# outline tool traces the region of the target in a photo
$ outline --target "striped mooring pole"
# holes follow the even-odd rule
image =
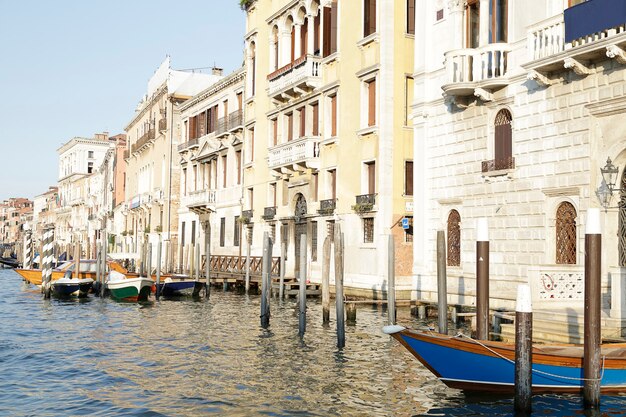
[[[32,253],[33,255],[32,232],[27,230],[25,237],[24,253],[23,262],[23,269],[32,269],[33,260]]]
[[[49,225],[44,230],[43,236],[42,279],[42,290],[45,299],[50,298],[51,290],[51,283],[53,259],[54,229],[54,225]]]

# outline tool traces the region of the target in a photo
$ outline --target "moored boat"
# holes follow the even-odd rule
[[[76,265],[75,261],[68,261],[61,264],[52,270],[52,276],[51,280],[55,281],[71,274],[75,278],[90,278],[95,281],[96,275],[96,261],[92,259],[80,259],[80,270],[78,276],[74,276],[76,275],[74,271]],[[16,268],[15,271],[31,284],[40,286],[42,283],[42,269],[28,269]],[[108,269],[133,276],[137,276],[137,274],[132,274],[130,273],[118,263],[114,261],[108,261],[107,264]]]
[[[514,393],[515,361],[515,345],[501,342],[478,340],[459,334],[453,336],[418,330],[408,330],[401,326],[385,326],[382,331],[391,335],[413,354],[417,359],[445,384],[450,387],[467,391],[486,392]],[[581,393],[583,386],[583,345],[546,345],[533,345],[532,360],[532,393]],[[602,393],[617,393],[626,392],[626,343],[602,344],[601,353],[603,366],[600,387]]]
[[[155,281],[146,277],[128,277],[121,273],[114,271],[110,271],[109,278],[106,284],[112,298],[119,300],[134,301],[143,301],[147,300]]]
[[[165,297],[181,296],[188,295],[193,295],[195,288],[203,284],[196,280],[182,279],[176,279],[168,276],[165,280],[157,284],[157,292],[161,295]]]
[[[94,280],[90,278],[70,278],[64,277],[52,282],[51,286],[53,294],[60,297],[71,297],[69,296],[86,297],[94,282]]]

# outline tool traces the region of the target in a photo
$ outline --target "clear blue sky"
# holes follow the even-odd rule
[[[174,70],[216,66],[224,68],[226,75],[243,64],[243,38],[245,30],[245,15],[240,9],[236,0],[54,0],[0,0],[0,201],[12,197],[34,197],[57,183],[58,147],[75,136],[92,137],[94,133],[108,131],[111,135],[123,132],[124,126],[130,121],[139,100],[146,93],[148,80],[166,56],[170,54]]]

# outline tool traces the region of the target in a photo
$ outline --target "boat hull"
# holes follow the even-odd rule
[[[200,283],[195,280],[167,280],[167,278],[164,282],[157,284],[157,290],[159,294],[165,297],[178,296],[189,295],[193,295],[196,285]]]
[[[464,336],[449,336],[426,332],[404,330],[391,334],[435,375],[449,387],[467,391],[486,392],[514,393],[515,361],[515,345],[497,342],[477,341]],[[583,386],[583,347],[579,345],[547,345],[533,348],[532,381],[532,393],[581,393]],[[602,371],[601,392],[606,393],[626,392],[626,344],[603,345],[604,367]]]
[[[110,292],[112,298],[119,300],[134,301],[143,301],[147,300],[154,282],[150,279],[140,277],[136,278],[130,278],[108,282],[107,287]]]
[[[92,287],[94,281],[91,278],[79,279],[62,278],[52,282],[51,286],[53,294],[59,297],[86,297]]]

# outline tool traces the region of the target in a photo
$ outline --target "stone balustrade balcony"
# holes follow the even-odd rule
[[[275,146],[269,149],[269,157],[268,163],[270,168],[283,173],[287,173],[295,171],[301,171],[307,168],[319,168],[319,154],[320,148],[319,143],[321,139],[320,136],[306,136]]]
[[[320,86],[322,81],[321,72],[321,58],[313,55],[305,55],[280,68],[267,76],[269,84],[268,91],[269,96],[273,99],[280,102],[288,101],[310,91],[315,88]]]
[[[190,192],[181,198],[181,205],[185,205],[190,210],[197,214],[206,214],[215,211],[216,197],[216,190],[210,189],[199,190]]]

